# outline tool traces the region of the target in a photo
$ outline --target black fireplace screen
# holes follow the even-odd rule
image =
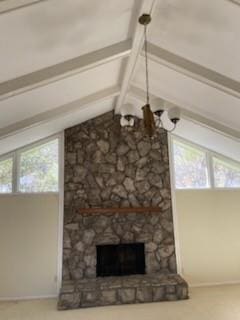
[[[145,274],[145,260],[144,243],[135,243],[131,244],[107,245],[100,245],[96,246],[97,252],[97,277],[114,276],[119,276],[135,274]]]

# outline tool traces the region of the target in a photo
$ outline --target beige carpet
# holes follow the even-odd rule
[[[191,319],[198,320],[240,320],[240,285],[234,285],[230,286],[224,286],[193,288],[190,290],[191,300],[176,302],[166,302],[146,304],[130,305],[73,310],[69,311],[56,311],[56,300],[52,299],[15,302],[0,302],[0,320],[76,320],[74,319],[82,320],[144,320],[187,320]]]

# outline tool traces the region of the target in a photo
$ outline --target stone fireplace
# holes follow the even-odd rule
[[[74,127],[65,130],[65,166],[64,201],[63,285],[59,298],[59,309],[63,309],[129,303],[187,299],[188,295],[188,288],[186,283],[176,272],[176,264],[171,199],[167,134],[162,129],[152,140],[145,136],[141,126],[141,120],[137,120],[136,126],[129,129],[121,128],[119,124],[119,116],[115,116],[111,112],[104,115]]]

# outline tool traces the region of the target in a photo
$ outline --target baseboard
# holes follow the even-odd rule
[[[59,296],[56,294],[52,295],[48,295],[32,296],[28,296],[12,297],[0,297],[0,301],[13,301],[30,300],[47,299],[53,298],[57,298]]]
[[[190,288],[201,287],[218,286],[227,285],[235,285],[240,284],[240,280],[234,280],[236,281],[232,281],[218,282],[213,282],[199,283],[193,284],[189,283],[189,286]]]

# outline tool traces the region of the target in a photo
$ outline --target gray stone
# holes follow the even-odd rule
[[[164,287],[155,287],[157,288],[153,288],[153,301],[160,301],[164,300],[165,291]]]
[[[72,309],[80,307],[81,300],[80,298],[80,294],[78,293],[65,293],[60,295],[60,299],[58,305],[58,310]]]
[[[136,171],[136,169],[134,165],[129,164],[126,168],[125,171],[126,176],[131,177],[129,178],[135,179]]]
[[[161,189],[160,192],[161,196],[165,199],[170,199],[171,198],[170,189]]]
[[[107,188],[109,185],[110,187],[116,185],[117,183],[115,179],[114,178],[110,178],[106,183]]]
[[[76,269],[72,270],[71,274],[72,272],[72,277],[77,280],[80,279],[84,278],[83,277],[83,269],[78,267],[79,268],[74,268]]]
[[[174,285],[167,285],[166,288],[166,293],[170,293],[171,294],[175,293],[176,289]]]
[[[100,296],[101,301],[101,305],[111,305],[116,303],[117,299],[116,290],[103,290],[101,293],[101,298]]]
[[[110,147],[108,142],[104,140],[99,140],[97,143],[98,148],[99,148],[102,153],[107,154],[109,150]]]
[[[124,233],[122,238],[123,238],[124,241],[129,242],[133,241],[134,237],[134,234],[128,231],[129,232]]]
[[[151,149],[151,144],[148,142],[142,141],[138,143],[138,149],[141,156],[143,157],[147,155]]]
[[[157,244],[156,244],[153,242],[149,242],[145,244],[145,252],[154,252],[157,248]]]
[[[147,242],[152,240],[152,235],[148,232],[143,232],[141,229],[141,232],[136,235],[136,241],[143,242]]]
[[[174,245],[165,245],[161,247],[157,250],[157,255],[158,253],[161,258],[165,258],[169,257],[173,254],[174,250]]]
[[[75,168],[75,173],[77,177],[81,180],[82,180],[86,177],[87,173],[87,169],[82,166],[78,165],[76,165]]]
[[[121,198],[127,198],[127,193],[125,189],[122,185],[118,185],[114,187],[112,191],[114,193],[120,197]]]
[[[172,231],[173,233],[173,222],[166,219],[162,219],[161,224],[165,230],[166,230],[171,233]]]
[[[140,181],[146,179],[148,175],[149,171],[149,167],[145,167],[143,168],[138,168],[136,172],[136,181]]]
[[[76,243],[75,247],[77,251],[83,252],[85,247],[83,242],[81,241],[80,241]]]
[[[149,155],[150,155],[151,158],[155,160],[160,161],[162,160],[162,157],[161,152],[160,152],[157,150],[151,150]],[[160,150],[160,147],[159,148]]]
[[[99,245],[104,244],[118,244],[119,242],[119,238],[116,233],[105,231],[104,234],[98,236],[97,238],[97,242]]]
[[[126,177],[123,183],[126,190],[130,192],[134,192],[135,190],[134,182],[131,178],[127,177]]]
[[[129,148],[134,149],[136,149],[136,142],[132,136],[130,135],[126,135],[125,138],[125,140],[127,144],[129,147]]]
[[[95,177],[97,183],[99,187],[103,189],[104,187],[104,181],[102,177],[98,176]]]
[[[130,203],[132,207],[140,207],[140,204],[134,194],[129,194],[128,198]]]
[[[87,267],[85,270],[85,278],[96,278],[96,267],[95,265],[92,267]]]
[[[146,168],[147,164],[148,166],[148,161],[149,163],[148,157],[143,157],[139,159],[136,164],[138,168]]]
[[[93,229],[88,229],[90,230],[85,230],[83,233],[83,242],[88,245],[92,244],[93,240],[95,236],[95,233]]]
[[[100,163],[104,161],[104,157],[101,151],[99,150],[98,150],[94,153],[93,157],[93,161],[96,163]]]
[[[98,167],[98,172],[101,173],[106,173],[113,174],[115,171],[115,167],[113,165],[109,164],[100,164]]]
[[[140,194],[146,193],[150,188],[150,184],[146,181],[140,181],[135,183],[137,189]]]
[[[112,191],[110,187],[108,188],[103,189],[102,193],[101,191],[101,196],[103,200],[108,200],[110,198],[111,192]]]
[[[177,269],[176,264],[176,258],[174,254],[169,258],[169,268],[172,273],[176,273]]]
[[[136,295],[137,301],[142,303],[147,302],[151,302],[153,301],[152,294],[152,287],[145,287],[141,288],[137,288]]]
[[[118,294],[120,298],[122,303],[130,303],[134,302],[135,298],[135,289],[119,289],[118,292]]]
[[[124,171],[125,167],[125,166],[121,158],[120,157],[117,161],[117,170],[120,171]]]
[[[90,292],[83,292],[82,295],[82,299],[81,306],[85,307],[94,306],[96,305],[97,297],[97,293],[96,291],[92,291]]]
[[[139,155],[137,151],[133,150],[131,151],[127,154],[128,158],[128,162],[130,163],[134,163],[135,162],[139,159]]]
[[[69,223],[71,224],[66,224],[65,227],[67,230],[78,230],[79,228],[79,227],[78,223]]]
[[[94,267],[96,264],[96,260],[93,255],[84,255],[84,261],[86,265],[86,267]]]
[[[161,189],[163,185],[161,177],[159,174],[155,174],[151,173],[148,176],[148,180],[150,184],[160,189],[160,187]]]
[[[77,157],[77,154],[72,152],[68,152],[66,156],[66,161],[71,165],[77,164],[76,163]]]
[[[160,244],[162,242],[163,238],[163,231],[161,229],[157,229],[154,233],[153,238],[154,243]]]
[[[154,273],[159,271],[160,267],[158,260],[156,258],[155,253],[150,253],[146,252],[145,256],[146,266],[147,273],[152,274],[150,273]]]
[[[63,243],[63,248],[66,249],[70,248],[72,247],[71,242],[71,240],[68,232],[65,228],[64,232]]]
[[[124,180],[125,176],[122,172],[115,172],[112,176],[116,181],[118,184],[122,184],[123,180]]]
[[[111,153],[113,154],[107,154],[105,157],[105,158],[107,162],[112,164],[116,164],[117,160],[117,157],[115,153]]]
[[[152,164],[152,172],[154,173],[161,174],[165,171],[165,167],[163,165],[161,161],[153,161]]]
[[[77,161],[79,164],[83,164],[84,162],[84,154],[83,150],[78,150],[77,153]]]
[[[117,154],[120,156],[124,155],[129,151],[129,147],[125,144],[122,144],[118,146],[117,149]]]

